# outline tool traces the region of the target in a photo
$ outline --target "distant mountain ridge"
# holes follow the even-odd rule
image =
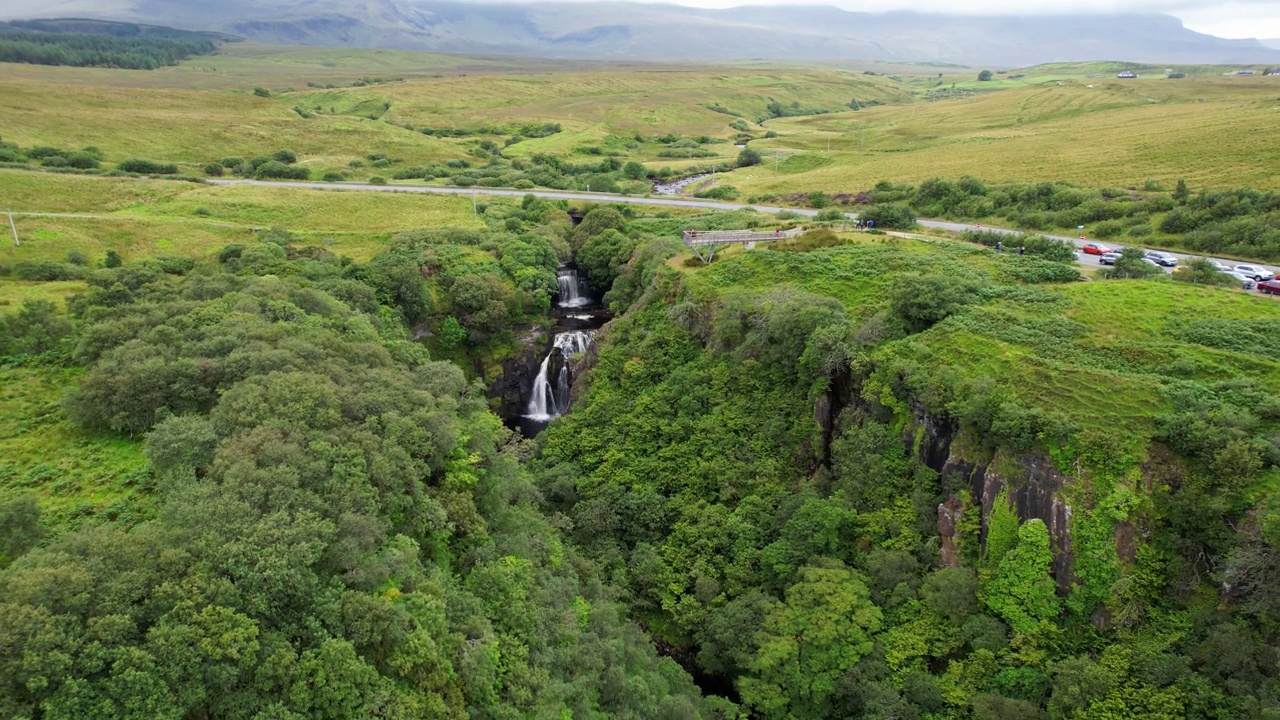
[[[1016,67],[1047,62],[1116,59],[1138,62],[1193,64],[1280,64],[1280,51],[1255,40],[1230,40],[1190,31],[1172,16],[1148,13],[984,17],[903,12],[861,13],[825,6],[751,6],[714,10],[672,5],[619,2],[470,3],[447,0],[280,0],[274,3],[245,0],[10,0],[0,18],[71,16],[154,23],[187,29],[229,32],[261,43],[388,48],[479,53],[497,53],[599,60],[740,60],[803,61],[860,59],[951,63]]]

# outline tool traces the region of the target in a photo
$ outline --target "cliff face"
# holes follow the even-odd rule
[[[552,340],[549,335],[531,330],[523,336],[520,351],[502,361],[498,379],[489,386],[488,396],[496,414],[503,418],[517,417],[526,411],[533,379],[537,376],[542,360],[551,349]]]
[[[1054,557],[1052,572],[1061,593],[1066,594],[1075,578],[1072,569],[1074,559],[1070,531],[1072,508],[1063,497],[1062,491],[1074,479],[1061,473],[1043,452],[1012,456],[999,451],[990,459],[976,460],[967,456],[958,445],[959,428],[953,423],[936,418],[915,406],[903,432],[904,445],[914,453],[916,462],[937,472],[939,489],[944,498],[937,508],[937,529],[940,537],[939,560],[943,566],[956,566],[961,563],[959,529],[964,513],[981,510],[980,541],[985,545],[988,523],[1000,494],[1007,490],[1007,499],[1021,522],[1033,519],[1041,519],[1049,530]],[[814,417],[822,430],[824,441],[824,461],[829,462],[831,440],[836,430],[836,419],[844,408],[850,407],[871,410],[858,393],[856,379],[845,376],[834,378],[830,389],[816,399]],[[967,508],[962,495],[966,489],[974,505]]]

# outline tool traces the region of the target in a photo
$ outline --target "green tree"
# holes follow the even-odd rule
[[[744,147],[740,152],[737,159],[737,165],[740,167],[747,167],[757,165],[762,162],[761,154],[755,149],[748,147]]]
[[[108,249],[105,255],[104,266],[107,268],[117,268],[123,265],[122,257],[114,250]]]
[[[1142,248],[1128,247],[1121,250],[1121,257],[1117,258],[1113,266],[1099,271],[1098,276],[1104,279],[1139,279],[1163,276],[1163,272],[1158,266],[1146,261],[1145,252]]]
[[[1225,273],[1219,271],[1217,265],[1204,258],[1193,258],[1185,262],[1181,263],[1172,275],[1174,280],[1193,284],[1231,286],[1239,287],[1239,282]]]
[[[263,87],[259,86],[253,89],[253,95],[260,97],[266,98],[270,98],[271,94],[269,90]]]
[[[766,611],[763,628],[758,637],[759,648],[750,666],[755,676],[742,679],[740,686],[744,702],[765,717],[829,717],[832,713],[837,680],[873,649],[872,635],[881,628],[882,612],[871,602],[868,588],[852,571],[838,564],[831,567],[806,567],[800,571],[798,581],[786,591],[786,602],[775,602]]]
[[[1185,204],[1190,197],[1190,192],[1186,182],[1184,179],[1179,179],[1172,195],[1173,199],[1180,204]]]
[[[645,179],[647,175],[647,171],[643,164],[633,160],[626,163],[623,167],[622,172],[625,177],[632,180],[641,180]]]
[[[893,313],[900,319],[909,332],[921,332],[957,312],[964,306],[974,301],[976,288],[974,284],[950,274],[931,274],[927,275],[903,275],[896,280],[890,293],[890,306]]]
[[[1038,519],[1030,519],[1019,528],[1017,543],[1001,560],[995,575],[988,587],[985,600],[987,606],[1006,621],[1018,633],[1027,634],[1033,632],[1040,622],[1056,620],[1061,610],[1061,602],[1056,593],[1056,585],[1049,571],[1053,559],[1047,527]]]
[[[992,71],[988,70],[983,70],[978,74],[977,79],[979,81],[990,81],[993,79],[993,75]]]

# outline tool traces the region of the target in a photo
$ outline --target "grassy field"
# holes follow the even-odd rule
[[[61,398],[74,383],[76,371],[42,367],[30,368],[0,368],[0,493],[14,492],[33,493],[41,507],[43,524],[62,530],[99,518],[144,517],[154,509],[149,492],[139,492],[148,481],[140,441],[85,432],[74,427],[61,411]]]
[[[1273,130],[1278,78],[1226,76],[1222,66],[1163,68],[1100,62],[1044,65],[995,75],[991,82],[978,82],[976,69],[899,64],[840,69],[593,64],[378,50],[278,48],[235,43],[219,54],[153,72],[7,65],[0,81],[2,139],[25,146],[100,147],[110,162],[135,157],[177,162],[196,175],[203,164],[230,155],[250,157],[288,148],[315,177],[337,169],[357,178],[468,156],[482,138],[442,138],[418,133],[421,128],[496,126],[509,133],[523,123],[560,123],[563,132],[517,143],[503,150],[511,160],[544,153],[575,162],[591,161],[584,149],[675,169],[733,161],[738,151],[728,142],[701,146],[713,156],[699,159],[659,158],[660,144],[632,142],[634,135],[732,138],[739,132],[728,125],[738,116],[747,120],[753,146],[774,162],[737,171],[729,181],[749,195],[815,190],[838,192],[862,189],[881,179],[908,181],[972,174],[987,180],[1066,180],[1093,187],[1186,179],[1195,186],[1280,186],[1271,166],[1280,153],[1280,137]],[[772,119],[763,128],[753,125],[772,102],[835,113]],[[375,152],[399,161],[390,168],[350,167]],[[1142,78],[1118,81],[1116,71],[1133,68]],[[845,105],[854,101],[883,104],[851,112]],[[361,78],[398,80],[351,88]],[[272,89],[270,99],[251,94],[255,85]],[[1189,75],[1182,80],[1163,77],[1172,68]],[[316,116],[307,120],[294,111],[295,105]]]
[[[751,143],[768,158],[776,152],[782,160],[776,173],[771,164],[735,171],[730,182],[752,194],[813,189],[849,191],[864,188],[883,178],[906,181],[971,174],[988,181],[1068,180],[1089,187],[1138,185],[1149,178],[1170,184],[1183,177],[1194,186],[1280,188],[1280,177],[1273,171],[1274,159],[1280,156],[1280,135],[1275,134],[1275,98],[1280,85],[1273,77],[1166,80],[1055,81],[958,100],[872,108],[832,115],[772,120],[767,125],[782,137]]]
[[[5,202],[13,209],[22,244],[16,248],[9,241],[0,246],[0,264],[36,259],[64,260],[69,250],[78,250],[97,261],[111,248],[127,260],[162,254],[205,256],[231,243],[251,241],[257,229],[281,226],[339,254],[365,260],[385,247],[390,234],[412,228],[472,224],[471,198],[414,194],[362,193],[253,186],[217,186],[167,181],[147,181],[0,170],[0,186],[5,187]],[[25,215],[38,212],[77,214],[85,217]]]

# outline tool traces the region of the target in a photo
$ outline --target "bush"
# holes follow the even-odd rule
[[[113,249],[108,249],[105,255],[104,266],[109,269],[121,267],[123,263],[121,256]]]
[[[829,208],[821,211],[815,216],[815,220],[819,222],[842,222],[848,219],[842,211],[834,208]]]
[[[253,95],[260,97],[267,98],[271,97],[271,93],[268,89],[261,87],[255,87],[253,91]]]
[[[199,217],[209,217],[212,215],[211,211],[204,207],[197,207],[193,212],[193,214]]]
[[[916,215],[907,205],[895,203],[869,205],[859,212],[859,217],[864,220],[873,221],[876,228],[903,229],[914,227],[916,223]]]
[[[88,266],[88,258],[84,253],[77,249],[68,250],[66,262],[70,264],[80,266]]]
[[[224,168],[231,169],[236,168],[244,163],[244,158],[237,156],[229,156],[222,158],[219,162]]]
[[[14,265],[14,274],[19,280],[36,281],[57,281],[82,279],[86,276],[84,268],[71,264],[65,264],[50,260],[33,260],[19,262]]]
[[[384,177],[375,175],[369,178],[368,183],[374,185],[386,185],[388,180]]]
[[[344,180],[344,176],[340,173],[335,171],[325,172],[322,178],[323,181],[328,182],[339,182]]]
[[[30,159],[37,160],[55,156],[64,157],[70,153],[61,149],[49,146],[35,146],[26,150],[24,154]]]
[[[990,81],[993,79],[993,75],[992,71],[988,70],[983,70],[978,74],[977,79],[979,81]]]
[[[1094,229],[1093,233],[1096,237],[1105,239],[1115,237],[1121,235],[1125,229],[1122,223],[1114,221],[1109,221],[1098,224]]]
[[[1130,228],[1127,234],[1131,237],[1143,237],[1151,235],[1153,231],[1149,225],[1143,224]]]
[[[224,166],[219,163],[209,163],[204,166],[205,174],[212,177],[221,177],[224,173]]]
[[[732,200],[737,199],[740,195],[739,190],[733,186],[725,185],[720,185],[707,190],[696,192],[694,197],[711,199]]]
[[[127,172],[149,175],[177,174],[178,170],[177,164],[167,163],[162,163],[144,159],[127,159],[118,164],[117,169]]]
[[[749,147],[745,147],[740,152],[737,159],[737,165],[740,167],[747,167],[757,165],[762,162],[762,158],[759,152]]]
[[[293,151],[286,149],[282,149],[273,153],[272,157],[277,161],[286,164],[293,164],[297,162],[297,156]]]
[[[255,173],[256,177],[263,179],[284,179],[305,180],[311,178],[308,168],[288,165],[278,161],[273,160],[258,167]]]
[[[45,167],[57,168],[69,166],[69,161],[64,157],[55,155],[43,158],[41,165]]]
[[[94,169],[100,166],[99,158],[93,154],[85,151],[72,153],[67,156],[67,162],[69,166],[79,169]]]

